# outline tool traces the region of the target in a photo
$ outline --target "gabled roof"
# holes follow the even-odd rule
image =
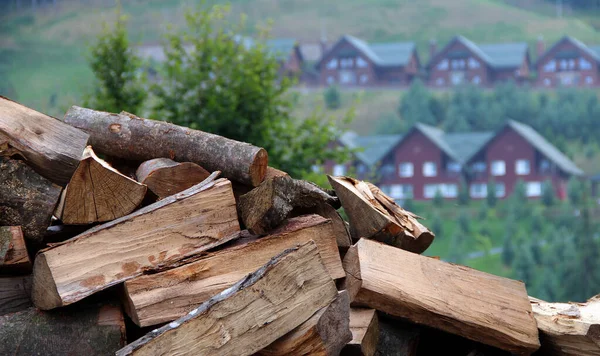
[[[556,47],[565,42],[569,42],[577,48],[583,52],[588,54],[598,62],[600,63],[600,46],[598,45],[593,46],[589,46],[578,40],[572,37],[568,36],[564,36],[561,40],[557,41],[556,43],[540,56],[536,62],[536,65],[547,58],[547,57]]]
[[[381,161],[390,150],[402,139],[402,135],[385,135],[359,136],[356,132],[348,131],[343,134],[340,138],[341,143],[348,148],[353,149],[360,149],[355,154],[357,159],[368,166],[372,166]]]
[[[266,41],[266,46],[270,53],[275,55],[279,59],[285,60],[287,58],[297,45],[297,40],[290,38],[278,38],[274,39],[270,39]]]
[[[323,48],[322,44],[318,43],[303,43],[299,45],[300,52],[304,60],[311,62],[316,62],[320,60],[323,52]]]
[[[375,65],[383,67],[390,66],[403,66],[409,63],[412,55],[415,52],[416,46],[414,42],[400,42],[378,43],[368,43],[351,35],[344,35],[336,44],[328,50],[328,53],[324,54],[316,66],[320,66],[327,54],[336,49],[337,45],[344,41],[348,42],[372,61]]]

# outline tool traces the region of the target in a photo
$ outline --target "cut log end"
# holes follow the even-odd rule
[[[266,150],[261,147],[255,156],[253,161],[250,166],[249,173],[251,181],[252,186],[256,187],[264,181],[267,172],[268,162],[268,155]]]
[[[51,272],[44,254],[40,254],[35,258],[31,297],[35,306],[43,310],[49,310],[63,305]]]

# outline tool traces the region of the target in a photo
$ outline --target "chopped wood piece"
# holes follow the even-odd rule
[[[252,355],[294,329],[307,320],[320,309],[330,304],[337,296],[337,291],[334,283],[322,262],[316,244],[312,241],[299,247],[287,250],[271,259],[267,264],[193,310],[185,316],[158,329],[153,331],[117,352],[117,356],[132,355],[209,355],[213,356],[226,355]]]
[[[89,145],[85,150],[80,163],[66,189],[63,202],[57,210],[57,216],[67,225],[83,225],[114,220],[130,213],[142,202],[146,193],[146,186],[122,174],[113,168],[107,163],[96,156],[92,149]]]
[[[269,166],[266,171],[265,177],[265,181],[266,179],[270,179],[281,176],[289,176],[289,174],[285,172]]]
[[[239,200],[239,206],[244,224],[251,232],[258,234],[264,234],[280,225],[289,215],[294,208],[310,208],[322,203],[334,205],[338,205],[338,199],[330,195],[319,187],[310,182],[299,180],[295,180],[288,176],[279,176],[265,181],[258,187],[246,194],[241,196]]]
[[[363,306],[376,309],[396,317],[404,318],[416,323],[433,327],[518,354],[529,354],[539,348],[538,332],[523,282],[504,278],[408,252],[369,239],[361,239],[349,249],[344,259],[344,265],[347,275],[344,288],[349,292],[353,306]]]
[[[403,209],[374,185],[348,177],[336,177],[328,176],[329,181],[335,190],[350,221],[351,231],[357,235],[352,237],[356,240],[362,237],[377,240],[411,252],[421,253],[427,249],[433,241],[435,235],[417,220],[419,217],[412,213]]]
[[[0,96],[0,156],[9,157],[16,155],[23,157],[36,172],[53,182],[62,186],[68,183],[79,162],[82,153],[86,146],[89,137],[86,133],[63,123],[56,119],[36,111],[4,97]]]
[[[31,292],[31,276],[25,276],[23,277],[0,277],[0,315],[11,313],[23,310],[28,308],[32,305],[30,296]]]
[[[110,305],[99,306],[79,305],[55,311],[45,312],[32,308],[16,313],[0,316],[0,355],[26,356],[31,355],[70,355],[101,356],[113,354],[125,344],[126,337],[123,315],[119,307]]]
[[[31,273],[32,264],[31,263],[20,226],[0,226],[0,274],[27,274]]]
[[[145,271],[157,269],[222,244],[236,237],[239,227],[235,210],[235,205],[230,182],[225,179],[213,181],[214,173],[209,179],[177,195],[168,198],[121,218],[89,230],[63,243],[54,245],[38,254],[34,262],[33,301],[39,309],[49,309],[73,303],[110,286],[140,275]]]
[[[66,123],[82,130],[90,135],[90,143],[97,152],[125,159],[132,160],[144,161],[156,158],[169,158],[179,162],[192,162],[198,164],[209,171],[222,171],[224,177],[245,184],[256,186],[263,181],[267,169],[268,159],[267,152],[262,148],[216,135],[171,124],[167,122],[143,119],[129,113],[123,112],[119,114],[108,113],[74,106],[68,110],[63,120]]]
[[[539,329],[542,343],[541,351],[545,354],[551,355],[596,356],[600,355],[600,295],[592,298],[585,303],[550,303],[531,298],[532,309]]]
[[[349,355],[373,356],[376,350],[379,338],[379,331],[378,320],[376,312],[374,309],[355,308],[350,308],[350,328],[352,335],[352,340],[347,344],[342,353],[342,355]]]
[[[416,356],[418,349],[420,337],[420,329],[418,326],[399,320],[392,319],[378,314],[379,340],[377,344],[376,356]]]
[[[21,226],[24,237],[28,240],[41,242],[51,221],[52,215],[59,200],[62,188],[38,174],[23,161],[8,159],[0,157],[0,203],[0,226]]]
[[[158,158],[142,163],[136,171],[136,175],[138,182],[147,185],[150,190],[160,199],[180,192],[192,186],[201,182],[211,174],[200,166],[194,163],[189,162],[179,163],[167,158]]]
[[[341,350],[348,342],[352,340],[352,334],[349,327],[349,298],[346,291],[339,291],[337,299],[328,306],[321,309],[308,320],[296,328],[292,331],[260,351],[257,355],[267,356],[322,355],[322,356],[339,355]]]
[[[334,227],[334,232],[339,249],[345,252],[352,244],[351,239],[346,224],[340,215],[330,204],[320,203],[313,207],[307,208],[295,208],[289,216],[299,216],[309,214],[317,214],[323,217],[331,220]]]
[[[152,325],[177,319],[218,293],[234,284],[246,275],[259,268],[273,256],[288,248],[313,240],[318,247],[320,256],[333,279],[343,278],[345,275],[338,252],[331,222],[317,215],[312,215],[292,219],[268,236],[258,239],[248,238],[249,242],[236,246],[213,252],[192,263],[156,274],[141,276],[125,282],[125,293],[127,297],[124,302],[127,312],[135,323],[141,326]]]

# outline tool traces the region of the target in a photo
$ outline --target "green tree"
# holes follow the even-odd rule
[[[516,278],[524,282],[528,286],[532,284],[534,280],[534,271],[535,263],[532,254],[531,249],[525,248],[520,250],[515,259],[514,271]]]
[[[458,217],[458,225],[460,230],[463,234],[467,235],[471,232],[470,221],[471,220],[469,216],[465,210],[461,211]]]
[[[329,86],[324,92],[324,100],[327,108],[331,110],[333,110],[337,109],[341,107],[341,95],[339,89],[335,86]]]
[[[432,200],[433,205],[436,207],[442,207],[444,203],[444,198],[440,190],[437,190]]]
[[[467,185],[464,179],[462,179],[460,183],[460,185],[458,195],[458,204],[464,206],[465,206],[469,205],[470,199],[469,190]]]
[[[537,208],[538,209],[534,209],[531,217],[530,224],[530,228],[532,233],[534,234],[538,234],[538,235],[542,233],[546,222],[541,209]]]
[[[431,223],[431,228],[437,238],[438,238],[442,235],[443,231],[443,222],[441,217],[439,213],[435,213],[432,218]]]
[[[487,205],[490,207],[495,207],[497,203],[498,199],[496,195],[496,185],[494,180],[493,178],[488,181],[487,187],[486,198]]]
[[[523,204],[527,202],[528,201],[527,194],[526,186],[523,180],[519,179],[515,185],[511,198],[513,198],[515,202]]]
[[[569,201],[572,206],[577,206],[581,203],[583,194],[583,186],[579,178],[573,176],[568,180],[567,191]]]
[[[501,258],[504,265],[508,267],[509,266],[511,266],[513,261],[514,261],[515,255],[515,248],[513,242],[513,240],[514,236],[508,235],[506,235],[503,242]]]
[[[542,195],[541,199],[543,204],[548,207],[554,205],[555,201],[555,193],[554,188],[551,181],[547,180],[543,183],[542,188]]]
[[[419,122],[431,125],[435,125],[438,123],[438,119],[435,115],[442,111],[437,106],[440,104],[435,100],[430,92],[420,79],[415,79],[412,83],[408,91],[403,94],[398,109],[398,114],[402,119],[406,129],[414,124],[414,123]]]
[[[489,208],[486,202],[482,202],[482,203],[479,208],[478,213],[478,217],[480,221],[485,221],[488,219],[489,209]]]
[[[464,245],[464,241],[463,234],[459,231],[455,231],[451,238],[449,247],[448,256],[448,260],[454,263],[461,264],[464,260],[465,256]]]

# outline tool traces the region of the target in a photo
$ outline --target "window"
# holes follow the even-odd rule
[[[506,169],[505,162],[503,161],[497,160],[499,161],[492,161],[491,166],[491,174],[495,176],[501,176],[505,175],[506,171]]]
[[[345,84],[355,84],[356,82],[356,75],[354,72],[348,71],[340,71],[340,83]]]
[[[448,162],[446,166],[446,170],[449,172],[454,173],[459,173],[461,170],[461,166],[459,163],[455,162]]]
[[[414,173],[414,167],[412,163],[408,162],[404,162],[399,164],[399,176],[402,177],[412,177]]]
[[[530,172],[530,164],[529,160],[520,159],[515,162],[515,171],[517,175],[528,175]]]
[[[566,70],[568,66],[568,61],[565,59],[564,59],[560,61],[560,69],[562,70]]]
[[[501,198],[505,196],[506,192],[504,183],[496,183],[495,186],[495,196],[499,198]]]
[[[445,79],[440,77],[436,79],[436,84],[437,86],[441,86],[445,85]]]
[[[364,84],[368,82],[368,75],[366,74],[361,74],[359,79],[361,84]]]
[[[338,65],[338,60],[336,58],[332,58],[326,65],[327,69],[336,69]]]
[[[423,168],[422,172],[424,177],[435,177],[437,174],[437,167],[435,163],[433,162],[427,162],[423,163]]]
[[[364,68],[368,67],[368,62],[363,59],[362,57],[358,57],[356,60],[356,66],[359,68]]]
[[[588,61],[584,58],[582,56],[579,60],[579,66],[580,70],[588,70],[592,69],[592,66],[591,62]]]
[[[340,68],[352,68],[353,64],[353,59],[351,58],[343,58],[341,59],[340,60]]]
[[[487,195],[487,184],[483,183],[474,183],[470,185],[470,196],[473,198],[485,198]]]
[[[335,83],[335,78],[332,76],[328,76],[327,79],[327,83],[330,85],[334,83]]]
[[[542,186],[541,182],[528,182],[526,186],[526,193],[527,197],[539,197],[541,194],[542,188]]]
[[[451,198],[456,198],[458,195],[458,188],[457,184],[444,184],[443,186],[442,193],[444,197]]]
[[[485,162],[477,162],[473,164],[471,168],[473,172],[478,173],[480,173],[485,172],[487,167]]]
[[[589,85],[592,84],[593,84],[593,78],[590,76],[586,76],[585,81],[585,83]]]
[[[346,166],[341,164],[335,164],[333,168],[333,175],[336,176],[344,176],[346,173]]]
[[[548,173],[551,169],[551,162],[546,159],[544,159],[540,161],[539,166],[540,173]]]
[[[475,59],[473,58],[469,58],[468,61],[469,68],[475,69],[480,67],[480,63]]]
[[[556,62],[555,60],[551,60],[543,66],[543,71],[546,72],[552,72],[556,71]]]
[[[438,63],[437,68],[437,69],[442,70],[447,70],[449,67],[449,63],[447,59],[444,59]]]
[[[455,70],[465,69],[466,67],[466,61],[463,59],[457,59],[451,61],[451,68]]]
[[[412,197],[413,191],[413,186],[411,185],[403,185],[397,184],[399,185],[391,185],[390,190],[389,196],[394,199],[401,199],[405,198]]]
[[[568,69],[570,70],[574,70],[575,68],[575,60],[573,59],[569,59],[568,62]]]
[[[464,81],[464,72],[453,72],[451,73],[451,77],[450,79],[452,84],[456,86],[462,84]]]
[[[479,85],[481,82],[481,77],[478,75],[476,75],[472,80],[473,84]]]
[[[546,86],[550,86],[551,84],[551,80],[549,78],[545,78],[543,81],[544,85]]]
[[[431,198],[435,197],[436,193],[439,192],[443,198],[456,198],[458,195],[458,188],[457,184],[425,184],[424,187],[424,198]]]

